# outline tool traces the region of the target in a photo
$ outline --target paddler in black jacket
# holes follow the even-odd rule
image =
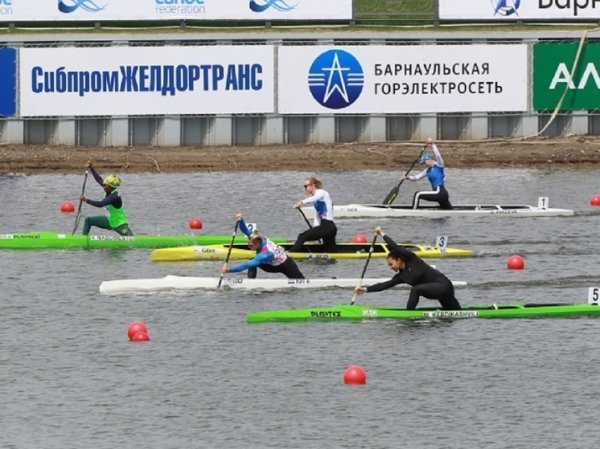
[[[406,309],[415,310],[421,296],[439,301],[444,310],[460,310],[461,306],[455,296],[453,284],[446,276],[426,263],[414,253],[397,245],[393,239],[386,235],[379,225],[375,229],[376,234],[383,237],[390,251],[387,257],[387,264],[396,274],[388,281],[368,286],[359,286],[355,287],[355,293],[360,294],[368,292],[379,292],[403,283],[412,286],[407,304]]]

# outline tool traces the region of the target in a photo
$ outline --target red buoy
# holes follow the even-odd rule
[[[600,194],[595,194],[597,195],[593,195],[590,199],[590,204],[593,206],[600,206]]]
[[[71,213],[75,211],[75,206],[73,202],[69,201],[65,201],[61,204],[60,209],[62,213]]]
[[[132,340],[137,333],[141,332],[148,333],[148,331],[147,327],[143,322],[139,321],[135,321],[130,323],[128,327],[127,334],[129,339]]]
[[[198,218],[193,218],[189,221],[189,225],[190,229],[197,230],[198,230],[202,229],[203,225],[202,221]]]
[[[347,384],[362,385],[366,384],[366,374],[363,368],[357,365],[352,365],[346,369],[344,373],[344,382]]]
[[[136,342],[146,342],[150,340],[150,338],[147,332],[141,331],[138,332],[137,331],[131,340],[131,341]]]
[[[524,269],[525,265],[525,261],[521,256],[517,255],[513,255],[511,256],[510,256],[507,262],[507,267],[508,269],[519,270]]]
[[[352,243],[368,243],[368,239],[366,235],[364,234],[356,234],[351,238]]]

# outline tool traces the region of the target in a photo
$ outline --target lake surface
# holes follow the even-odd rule
[[[133,295],[101,295],[97,288],[103,280],[181,275],[218,276],[221,262],[150,263],[150,250],[0,251],[0,449],[121,448],[131,446],[160,449],[322,448],[592,448],[600,442],[600,431],[594,413],[599,407],[600,319],[477,320],[412,323],[386,322],[246,325],[245,316],[250,311],[347,303],[353,295],[349,290],[274,292],[205,291]],[[377,223],[397,241],[432,244],[440,234],[449,236],[449,246],[474,249],[477,257],[431,261],[452,279],[467,281],[470,286],[456,290],[459,300],[466,305],[521,302],[587,302],[588,288],[600,286],[600,240],[598,235],[599,211],[589,205],[589,197],[600,192],[600,171],[475,170],[450,170],[447,184],[453,203],[536,204],[538,196],[550,196],[550,206],[575,209],[575,218],[527,218],[338,220],[338,241],[349,241],[356,233],[371,233]],[[303,197],[303,172],[269,173],[203,173],[188,175],[138,174],[124,175],[122,192],[134,233],[188,233],[188,219],[198,216],[204,222],[203,234],[232,234],[235,213],[241,211],[267,235],[293,238],[307,226],[292,204]],[[75,216],[60,214],[60,205],[65,199],[77,203],[84,175],[42,175],[38,176],[0,176],[1,233],[35,230],[71,231]],[[319,173],[336,204],[381,202],[404,171]],[[365,261],[343,261],[332,263],[300,262],[300,269],[309,277],[359,277]],[[409,292],[397,290],[358,296],[358,304],[404,306]],[[130,343],[126,337],[127,325],[137,319],[149,325],[150,343]],[[367,371],[367,386],[344,386],[343,371],[351,364],[359,364]],[[388,277],[393,275],[383,260],[373,259],[366,277]],[[427,188],[428,183],[403,183],[397,203],[409,203],[416,188]],[[511,254],[523,255],[527,267],[521,271],[508,270],[505,263]],[[100,199],[103,191],[89,178],[86,193],[89,198]],[[97,215],[99,210],[84,204],[85,214]],[[420,306],[434,304],[423,298]]]

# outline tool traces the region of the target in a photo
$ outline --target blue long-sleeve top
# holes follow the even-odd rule
[[[260,248],[257,249],[255,257],[247,261],[230,267],[229,271],[233,273],[241,272],[246,270],[250,268],[257,267],[262,264],[265,264],[270,262],[275,258],[275,254],[267,249],[267,239],[263,239],[263,241]],[[248,228],[244,220],[239,220],[239,228],[241,232],[250,237],[252,233]]]
[[[106,207],[107,205],[111,205],[118,209],[122,207],[122,200],[117,190],[113,190],[111,193],[107,194],[104,199],[100,200],[96,200],[86,199],[86,203],[96,207]],[[89,167],[94,178],[99,185],[103,186],[104,179],[97,173],[93,167]]]

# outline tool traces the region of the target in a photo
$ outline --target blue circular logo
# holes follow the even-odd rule
[[[359,61],[351,54],[343,50],[328,50],[316,58],[309,70],[308,81],[310,91],[314,99],[323,106],[330,109],[342,109],[348,107],[358,99],[362,92],[364,84],[364,73]]]
[[[494,15],[499,14],[503,16],[510,16],[517,13],[520,6],[521,0],[491,0],[492,4],[494,7]]]

